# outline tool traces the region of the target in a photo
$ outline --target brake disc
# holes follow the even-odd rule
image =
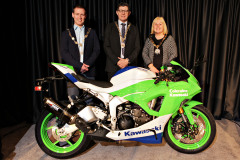
[[[205,133],[204,129],[206,128],[204,122],[201,117],[198,117],[198,118],[194,115],[193,114],[194,121],[194,125],[189,128],[188,130],[185,128],[182,127],[187,127],[184,125],[182,125],[181,126],[182,128],[179,127],[180,125],[173,125],[175,126],[174,131],[175,129],[174,136],[174,137],[182,142],[182,143],[191,144],[195,143],[201,140]],[[184,119],[180,118],[174,123],[178,124],[182,123]]]

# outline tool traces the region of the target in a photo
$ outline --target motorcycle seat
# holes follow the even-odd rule
[[[89,79],[79,74],[72,74],[72,76],[74,76],[78,81],[86,83],[89,83],[96,86],[103,88],[109,88],[113,86],[114,85],[110,82],[102,81],[100,81]]]

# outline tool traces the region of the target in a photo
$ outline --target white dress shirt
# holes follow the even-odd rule
[[[83,63],[84,51],[84,40],[85,32],[85,28],[84,24],[80,29],[80,27],[74,24],[74,29],[76,36],[78,44],[79,51],[80,55],[80,62]],[[81,47],[79,44],[80,42],[82,45]]]

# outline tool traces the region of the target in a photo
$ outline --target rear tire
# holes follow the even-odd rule
[[[35,130],[35,136],[38,144],[43,151],[50,156],[55,158],[62,159],[70,158],[84,151],[87,147],[91,140],[88,136],[87,136],[80,130],[78,130],[73,133],[69,135],[59,136],[57,134],[57,130],[56,126],[57,124],[56,120],[59,119],[51,113],[46,110],[44,110],[44,111],[41,115],[36,125]]]
[[[175,116],[171,118],[165,127],[164,133],[164,137],[166,141],[171,147],[180,152],[185,153],[191,154],[200,152],[204,150],[210,146],[214,139],[216,134],[216,124],[213,116],[212,115],[205,107],[201,106],[196,106],[191,109],[191,111],[194,117],[194,121],[195,123],[192,127],[194,128],[190,131],[195,131],[193,132],[188,132],[185,127],[183,122],[182,117],[180,114]],[[190,133],[192,134],[186,134],[188,133],[186,132]]]

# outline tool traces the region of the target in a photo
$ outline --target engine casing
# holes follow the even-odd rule
[[[151,116],[150,116],[139,106],[135,104],[131,103],[130,104],[124,105],[122,105],[117,108],[118,116],[118,128],[121,130],[129,129],[132,128],[137,127],[151,120]]]

